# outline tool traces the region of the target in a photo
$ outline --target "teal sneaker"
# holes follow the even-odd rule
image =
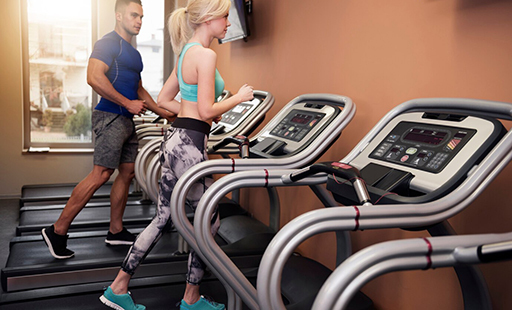
[[[225,306],[224,305],[207,299],[203,296],[201,296],[201,298],[195,303],[191,305],[187,304],[184,300],[182,300],[180,306],[180,310],[224,310]]]
[[[111,308],[118,310],[144,310],[147,308],[144,306],[139,304],[135,304],[132,298],[130,293],[118,295],[114,294],[110,286],[106,288],[104,294],[99,298],[102,303]]]

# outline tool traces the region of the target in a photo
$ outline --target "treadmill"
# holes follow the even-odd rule
[[[63,184],[44,184],[24,185],[21,190],[20,209],[24,206],[45,206],[49,204],[56,205],[62,204],[62,200],[68,200],[74,188],[77,184],[75,183],[65,183]],[[167,128],[167,121],[156,115],[144,115],[142,116],[134,116],[134,121],[138,135],[139,140],[139,144],[144,144],[143,141],[149,137],[154,137],[155,135],[162,135],[161,131],[156,128]],[[112,182],[107,182],[94,193],[93,200],[98,199],[102,202],[108,201],[112,184]],[[141,193],[137,190],[136,186],[132,185],[129,192],[129,199],[132,200],[140,199]],[[220,101],[230,98],[231,94],[228,90],[224,90],[217,100]],[[258,110],[250,116],[255,118],[255,122],[264,118],[264,114],[260,116]],[[253,107],[245,117],[246,118],[259,107],[259,103],[254,103]],[[236,130],[238,125],[243,125],[239,122],[232,125],[232,129]]]
[[[129,199],[123,218],[126,227],[130,229],[144,227],[150,222],[156,209],[155,203],[158,192],[158,187],[146,187],[146,170],[148,163],[158,151],[166,127],[159,127],[153,126],[141,129],[142,133],[139,138],[142,139],[150,135],[154,139],[142,146],[135,163],[135,171],[137,183],[142,189],[135,198]],[[209,137],[210,146],[231,135],[250,135],[260,125],[269,109],[273,106],[275,100],[271,93],[263,91],[255,90],[253,100],[241,103],[223,115],[222,119],[212,131]],[[26,204],[20,210],[20,219],[16,232],[17,236],[33,234],[39,234],[42,228],[49,226],[58,218],[66,203],[45,202],[36,206]],[[73,222],[70,227],[70,231],[79,231],[109,228],[110,214],[109,187],[99,188],[106,198],[101,200],[91,200]],[[159,163],[156,155],[154,164],[158,165],[154,169],[156,183],[159,178]]]
[[[10,255],[5,268],[1,269],[2,286],[9,303],[41,297],[42,291],[57,295],[65,288],[65,294],[85,293],[88,289],[98,290],[98,284],[110,281],[114,278],[129,247],[109,247],[104,244],[104,232],[91,232],[71,233],[67,244],[76,251],[75,257],[68,260],[56,260],[48,254],[41,236],[24,236],[14,238],[10,244]],[[282,163],[289,167],[299,167],[313,162],[327,150],[339,137],[343,128],[348,124],[355,114],[355,107],[348,97],[326,94],[312,94],[299,96],[288,103],[250,142],[252,153],[259,154],[257,159],[223,159],[206,161],[230,167],[228,173],[233,169],[253,169],[262,163],[268,167],[278,166]],[[132,282],[150,285],[178,282],[183,283],[186,271],[188,255],[177,252],[178,246],[178,233],[169,230],[161,239],[139,268]],[[247,245],[223,240],[219,237],[216,241],[231,248],[234,258],[246,274],[254,273],[254,267],[259,263],[262,251],[244,250]],[[258,230],[267,231],[267,242],[275,231],[271,228],[259,223]],[[283,136],[279,142],[273,132]],[[232,152],[227,146],[222,152],[228,153]],[[285,127],[288,132],[283,131]]]
[[[311,236],[326,231],[343,231],[386,228],[425,229],[433,236],[449,236],[455,233],[446,220],[463,209],[456,204],[465,200],[464,207],[475,198],[475,188],[488,182],[484,177],[492,174],[495,167],[503,167],[503,157],[508,164],[512,144],[512,137],[499,120],[511,120],[512,104],[470,99],[436,98],[413,100],[406,102],[389,112],[341,162],[318,163],[300,170],[273,170],[240,172],[225,176],[212,185],[202,198],[197,208],[194,223],[195,237],[200,250],[210,268],[220,271],[219,276],[253,309],[287,309],[283,297],[289,300],[304,292],[290,290],[285,286],[304,281],[313,282],[312,275],[303,276],[299,273],[290,273],[285,263],[299,244]],[[314,186],[325,184],[338,203],[349,207],[335,207],[312,211],[298,217],[281,229],[265,252],[258,270],[257,291],[219,247],[209,242],[210,237],[206,233],[210,224],[207,220],[217,199],[226,192],[243,187],[262,186]],[[464,299],[465,309],[489,309],[488,293],[478,268],[458,266],[454,268],[459,277]],[[341,263],[350,253],[337,243],[337,264]],[[344,299],[344,308],[362,285],[359,281],[355,286],[348,288],[350,295]],[[320,305],[317,309],[342,309],[332,304],[326,304],[317,299]],[[324,289],[331,291],[341,291],[334,284]],[[301,270],[308,270],[309,262],[305,262]],[[343,268],[340,273],[351,273],[349,269]],[[328,279],[321,275],[321,283]],[[313,297],[321,287],[317,285]],[[236,300],[229,301],[237,305]]]
[[[477,234],[456,236],[450,235],[439,235],[428,238],[407,239],[382,242],[368,247],[353,255],[337,268],[324,284],[317,297],[313,309],[322,309],[331,308],[342,309],[354,290],[359,288],[378,276],[392,272],[408,270],[427,270],[435,268],[469,266],[476,264],[497,262],[512,259],[512,232],[495,234]],[[459,213],[471,204],[512,160],[512,134],[509,130],[492,149],[484,155],[484,159],[472,168],[468,176],[455,191],[439,199],[429,202],[417,204],[394,205],[402,207],[403,218],[418,225],[426,224],[437,221],[444,221],[447,217]],[[475,279],[463,279],[458,272],[464,303],[464,309],[493,309],[484,278],[475,274]],[[481,114],[486,115],[492,114],[494,118],[508,120],[512,118],[512,104],[485,102],[486,107],[481,109]],[[386,226],[401,227],[403,219],[394,216],[390,219],[386,220],[376,216],[377,221]],[[377,225],[376,221],[371,225],[364,225],[370,227]],[[372,215],[365,213],[365,219]]]
[[[45,185],[29,185],[23,187],[22,192],[26,192],[25,198],[20,201],[20,218],[19,225],[16,230],[16,235],[19,236],[29,234],[38,234],[45,224],[54,220],[53,216],[59,216],[76,184],[47,184]],[[100,210],[96,212],[90,208],[103,208],[110,205],[110,191],[113,182],[107,182],[96,191],[91,200],[84,206],[87,207],[84,215],[79,214],[77,222],[71,229],[76,230],[94,229],[98,224],[86,220],[91,218],[91,212],[94,212],[98,218],[103,219],[109,216],[109,210]],[[137,182],[133,182],[130,186],[130,192],[127,202],[127,206],[135,206],[138,208],[129,208],[124,215],[127,219],[127,227],[132,228],[134,224],[132,219],[144,217],[141,212],[149,212],[144,209],[151,208],[152,201],[149,200],[145,192],[141,190],[141,184]],[[140,151],[137,157],[136,162],[144,158],[143,152],[150,141],[162,136],[165,130],[169,125],[156,119],[154,123],[148,123],[136,125]],[[103,227],[105,221],[101,221]],[[35,197],[27,197],[31,195]]]

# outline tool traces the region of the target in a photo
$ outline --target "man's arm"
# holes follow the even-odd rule
[[[87,74],[87,83],[101,96],[127,109],[131,114],[138,115],[144,113],[146,108],[145,109],[144,101],[139,99],[135,100],[130,100],[118,92],[114,88],[108,79],[106,73],[109,69],[107,64],[98,59],[90,58],[88,63]]]
[[[139,83],[138,94],[139,99],[143,100],[145,104],[146,108],[150,110],[169,121],[173,121],[175,119],[177,112],[173,114],[173,111],[169,111],[165,109],[158,106],[155,102],[151,96],[145,89],[142,85],[142,79]]]

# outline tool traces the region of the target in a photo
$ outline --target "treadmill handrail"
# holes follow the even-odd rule
[[[211,174],[222,173],[231,173],[237,171],[252,170],[260,168],[268,168],[275,167],[286,168],[301,167],[308,163],[318,155],[323,149],[327,147],[348,124],[355,114],[355,106],[350,98],[343,96],[328,94],[307,94],[296,97],[286,105],[292,105],[302,101],[313,100],[311,99],[329,101],[344,108],[339,117],[324,130],[329,133],[326,138],[309,145],[301,154],[295,154],[289,157],[285,157],[278,159],[229,159],[209,160],[196,165],[191,168],[180,178],[176,184],[170,199],[171,213],[176,228],[182,236],[197,252],[201,258],[204,258],[197,245],[194,235],[194,230],[186,214],[185,207],[186,196],[191,187],[200,179]]]
[[[137,136],[139,140],[141,140],[148,137],[153,137],[157,138],[164,135],[165,131],[172,125],[166,125],[158,127],[154,126],[152,127],[148,127],[137,130]]]
[[[486,234],[407,239],[383,242],[365,248],[350,257],[338,267],[334,271],[326,281],[319,292],[313,305],[313,310],[326,309],[345,309],[354,294],[365,284],[381,275],[396,271],[415,270],[455,266],[463,264],[476,264],[484,262],[479,255],[479,249],[482,245],[503,242],[512,242],[512,232],[499,234]]]
[[[158,199],[159,186],[160,172],[161,170],[160,157],[158,154],[153,157],[148,165],[148,175],[147,184],[148,190],[147,194],[153,202],[157,203]]]
[[[148,182],[146,164],[152,153],[154,155],[158,148],[163,138],[155,138],[146,144],[139,152],[136,158],[135,163],[135,177],[138,183],[146,194],[149,194],[149,189],[147,184]]]
[[[145,124],[141,124],[135,125],[136,131],[147,128],[160,128],[167,125],[168,124],[160,123],[143,123]]]
[[[219,274],[237,293],[241,297],[243,301],[253,309],[259,309],[257,298],[257,293],[255,288],[233,262],[218,245],[211,233],[211,223],[207,219],[212,217],[215,211],[217,205],[224,196],[233,190],[248,187],[275,187],[284,185],[283,179],[283,175],[289,175],[297,170],[290,169],[270,170],[259,170],[253,170],[233,173],[216,181],[202,196],[197,206],[194,218],[194,235],[202,255],[206,258],[205,262],[209,265],[211,270]],[[293,183],[295,186],[304,185],[315,185],[327,182],[327,175],[324,173],[320,173],[313,176],[302,178]]]

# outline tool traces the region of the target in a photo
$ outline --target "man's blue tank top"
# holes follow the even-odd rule
[[[141,55],[130,43],[125,40],[116,32],[112,31],[96,42],[92,53],[90,57],[100,60],[108,65],[109,69],[106,73],[107,77],[117,91],[128,99],[133,100],[138,99],[137,92],[143,66]],[[102,97],[95,109],[99,110],[123,115],[129,118],[134,117],[127,109]]]
[[[182,69],[181,69],[184,56],[187,50],[191,47],[195,45],[202,45],[199,43],[195,42],[193,43],[189,43],[184,46],[180,55],[178,63],[177,73],[181,95],[182,99],[184,99],[188,101],[197,102],[197,90],[198,86],[195,84],[188,84],[184,82],[182,75]],[[221,95],[224,89],[225,83],[217,69],[215,71],[215,100]]]

